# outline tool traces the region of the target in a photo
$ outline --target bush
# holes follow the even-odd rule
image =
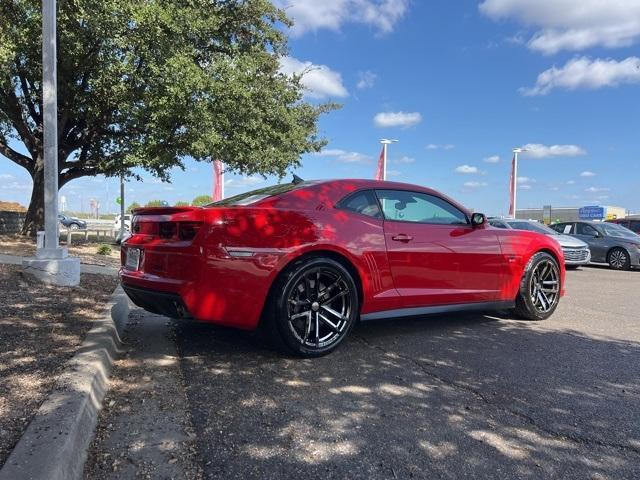
[[[112,252],[111,246],[103,244],[98,247],[97,252],[98,255],[110,255]]]
[[[208,204],[212,202],[212,197],[208,195],[201,195],[196,197],[195,197],[192,202],[193,207],[194,206],[202,206]]]
[[[189,206],[189,202],[185,201],[177,201],[174,205],[174,206],[179,207],[185,206]]]

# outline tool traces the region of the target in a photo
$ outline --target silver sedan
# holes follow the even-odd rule
[[[489,223],[493,226],[499,228],[506,228],[533,231],[550,236],[556,240],[560,245],[563,251],[565,259],[565,265],[568,267],[576,267],[590,263],[591,258],[591,253],[588,244],[577,238],[567,235],[562,234],[538,222],[531,220],[509,219],[489,219]]]

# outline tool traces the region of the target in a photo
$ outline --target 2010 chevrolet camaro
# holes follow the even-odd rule
[[[564,261],[561,246],[551,238],[534,232],[492,228],[481,213],[472,214],[453,200],[433,190],[409,184],[364,180],[343,180],[304,182],[297,178],[291,183],[260,189],[201,207],[145,208],[134,211],[132,235],[123,245],[120,275],[123,288],[135,304],[147,310],[177,318],[188,318],[251,330],[260,327],[271,334],[281,347],[300,356],[319,356],[334,350],[349,333],[356,321],[467,310],[514,309],[519,316],[542,321],[553,313],[564,290]]]

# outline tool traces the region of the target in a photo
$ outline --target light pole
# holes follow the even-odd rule
[[[388,145],[393,143],[397,143],[399,141],[395,139],[381,139],[380,142],[383,146],[383,161],[382,176],[382,180],[386,180],[387,174],[387,169],[388,149]]]
[[[42,53],[43,75],[42,79],[43,101],[43,143],[44,167],[44,247],[39,240],[35,258],[27,258],[23,260],[23,270],[47,283],[65,286],[74,286],[79,284],[80,278],[80,258],[69,258],[67,248],[59,248],[58,213],[58,151],[57,118],[57,71],[56,18],[56,0],[42,0]]]
[[[513,215],[514,220],[517,215],[517,192],[518,158],[518,154],[528,151],[527,149],[519,148],[519,147],[512,150],[514,155],[513,162],[513,169],[512,176],[513,174],[512,187],[513,191],[512,193]]]

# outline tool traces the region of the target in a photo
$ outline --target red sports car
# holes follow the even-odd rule
[[[338,347],[357,321],[468,310],[513,309],[523,318],[542,321],[553,313],[564,290],[564,260],[561,248],[552,238],[534,232],[499,229],[489,226],[484,215],[467,211],[464,207],[437,191],[409,184],[363,180],[303,181],[295,176],[294,182],[256,190],[201,207],[143,208],[134,212],[132,237],[123,244],[120,275],[123,288],[135,304],[149,311],[177,318],[188,318],[251,330],[263,328],[286,350],[302,356],[321,356]]]

